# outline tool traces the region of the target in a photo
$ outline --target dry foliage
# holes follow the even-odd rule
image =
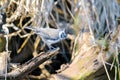
[[[119,5],[116,0],[1,0],[0,3],[0,28],[2,31],[2,26],[6,26],[9,30],[9,34],[3,34],[1,30],[0,41],[0,50],[2,55],[3,48],[6,52],[8,52],[10,59],[8,64],[12,67],[11,69],[8,65],[8,71],[10,74],[10,72],[18,70],[18,66],[23,68],[20,68],[21,72],[26,63],[34,62],[33,58],[37,59],[36,58],[40,56],[40,53],[51,53],[55,51],[50,51],[46,45],[41,39],[40,36],[38,36],[31,31],[30,30],[26,30],[25,27],[32,26],[30,27],[39,28],[48,28],[62,29],[66,28],[69,36],[69,39],[67,39],[52,46],[58,47],[61,49],[56,51],[55,53],[59,53],[53,58],[52,58],[48,61],[47,62],[48,58],[44,60],[40,59],[40,61],[42,61],[40,66],[37,65],[38,68],[36,70],[28,71],[30,69],[25,69],[27,70],[22,72],[25,73],[24,77],[22,73],[19,77],[23,76],[23,78],[30,79],[49,79],[53,73],[55,73],[53,74],[51,79],[55,78],[57,80],[68,79],[66,80],[73,79],[86,79],[89,77],[90,80],[94,79],[98,80],[103,79],[119,79],[119,57],[118,59],[119,53],[120,41],[119,34],[120,36],[119,30],[120,28],[118,27],[119,23],[120,9]],[[109,72],[110,68],[109,67],[113,70],[115,71],[114,76],[110,76]],[[104,69],[104,72],[99,74],[95,74],[100,68]],[[62,65],[67,64],[68,62],[69,66],[65,65],[67,66],[62,67],[61,64]],[[5,47],[5,43],[7,44],[8,43],[9,48]],[[106,77],[99,78],[102,74]],[[4,75],[0,75],[0,77],[4,78]],[[9,39],[2,37],[4,36],[9,37],[7,38]],[[14,62],[14,64],[17,67],[13,67],[13,64]],[[30,75],[26,75],[26,73],[29,74],[30,72]],[[70,71],[73,74],[69,74]],[[60,68],[61,65],[61,69]]]

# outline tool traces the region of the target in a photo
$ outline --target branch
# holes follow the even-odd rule
[[[57,48],[57,49],[46,52],[45,54],[43,51],[41,55],[41,53],[36,57],[25,63],[25,64],[18,68],[7,74],[7,78],[9,79],[13,78],[11,79],[17,79],[21,78],[25,76],[37,68],[38,66],[46,61],[54,56],[58,54],[59,50],[59,48]],[[4,79],[5,78],[5,74],[1,75],[0,74],[0,79]]]

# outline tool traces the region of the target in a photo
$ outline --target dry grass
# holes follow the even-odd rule
[[[92,47],[96,45],[100,45],[101,49],[99,53],[100,55],[103,50],[110,50],[109,47],[113,45],[115,49],[113,54],[114,59],[112,64],[110,63],[108,64],[112,67],[111,68],[115,67],[115,80],[119,79],[119,57],[118,59],[119,53],[120,44],[119,31],[119,26],[118,28],[119,22],[120,12],[120,8],[116,0],[90,0],[92,1],[86,0],[8,0],[8,2],[5,1],[7,0],[1,0],[0,3],[0,12],[6,14],[6,24],[3,25],[6,25],[9,29],[10,27],[10,34],[7,35],[10,39],[10,44],[9,46],[10,50],[14,53],[11,53],[13,60],[13,62],[17,59],[15,55],[21,54],[26,52],[28,48],[32,51],[31,53],[34,57],[34,53],[37,52],[37,54],[41,51],[46,51],[46,45],[45,47],[40,39],[40,38],[33,34],[33,32],[26,31],[24,28],[27,26],[35,27],[38,28],[43,27],[43,28],[47,27],[54,28],[68,28],[68,32],[70,33],[74,33],[75,31],[75,35],[69,35],[71,36],[75,36],[75,39],[62,42],[65,44],[60,44],[63,46],[59,46],[62,48],[61,53],[67,53],[70,55],[71,52],[72,59],[71,62],[77,56],[81,56],[79,55],[80,49],[80,45],[85,44],[83,43],[88,43],[87,41],[81,42],[82,40],[86,40],[87,37],[83,38],[82,36],[84,36],[84,32],[90,32],[91,37],[92,37],[91,41]],[[107,68],[106,69],[107,62],[102,59],[103,60],[103,64],[107,74],[109,80],[110,80],[109,74]],[[27,58],[29,57],[27,57],[19,62],[23,62]],[[74,48],[72,43],[72,42],[74,42]],[[29,56],[30,58],[30,55],[26,55]],[[71,31],[74,30],[74,32]],[[71,60],[67,61],[70,62],[70,61]],[[15,48],[10,48],[13,47]]]

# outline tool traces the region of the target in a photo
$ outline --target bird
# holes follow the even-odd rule
[[[67,34],[65,30],[66,29],[61,29],[47,28],[49,27],[45,28],[37,28],[33,27],[35,28],[31,27],[25,27],[25,29],[27,29],[31,30],[36,34],[41,37],[42,41],[47,45],[49,49],[53,49],[55,48],[51,45],[57,43],[67,38]]]

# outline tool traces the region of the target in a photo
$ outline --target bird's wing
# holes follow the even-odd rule
[[[32,30],[37,34],[44,38],[49,39],[54,39],[52,40],[57,39],[59,38],[59,35],[60,29],[46,28],[36,28],[26,27],[26,29],[28,29]]]
[[[52,39],[58,39],[59,37],[59,30],[57,29],[45,28],[40,28],[36,30],[36,34],[38,34],[42,37],[49,39],[49,38]]]

